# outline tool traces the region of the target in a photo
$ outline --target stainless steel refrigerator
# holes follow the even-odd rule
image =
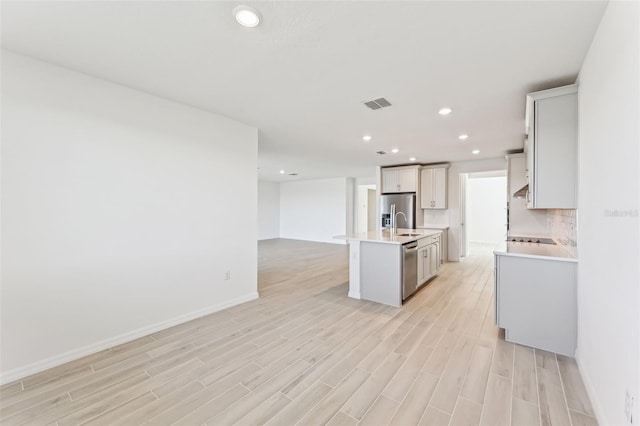
[[[398,228],[402,228],[415,229],[416,221],[416,197],[415,193],[401,193],[397,194],[389,194],[381,195],[381,220],[382,228],[387,228],[391,226],[391,205],[395,204],[396,208],[396,212],[403,212],[406,216],[407,220],[401,215],[396,214]]]

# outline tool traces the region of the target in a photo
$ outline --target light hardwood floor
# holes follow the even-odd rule
[[[493,267],[490,247],[476,246],[463,262],[444,264],[440,274],[400,309],[347,298],[348,251],[346,246],[287,240],[270,240],[259,242],[259,281],[260,299],[195,320],[3,386],[0,390],[0,423],[4,425],[148,424],[213,425],[317,425],[448,425],[596,425],[596,421],[574,359],[505,342],[493,322]]]

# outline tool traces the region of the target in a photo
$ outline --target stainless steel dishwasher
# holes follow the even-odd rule
[[[402,280],[403,284],[402,293],[402,300],[404,301],[416,291],[417,287],[417,249],[418,243],[416,242],[407,243],[402,246],[403,267]]]

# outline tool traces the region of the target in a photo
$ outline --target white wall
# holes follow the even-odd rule
[[[368,194],[369,188],[363,185],[359,185],[357,189],[358,193],[356,211],[357,215],[356,222],[356,231],[359,233],[366,232],[368,225]]]
[[[506,177],[497,177],[475,178],[468,178],[467,190],[469,203],[467,207],[467,237],[469,242],[495,243],[502,241],[506,238]]]
[[[452,163],[449,169],[448,182],[448,202],[449,220],[448,247],[449,261],[460,261],[460,200],[460,173],[467,173],[502,170],[506,170],[507,166],[506,159],[502,158],[493,158],[493,159],[459,162]]]
[[[258,239],[261,240],[279,238],[280,234],[280,184],[277,182],[258,181]]]
[[[624,416],[625,389],[629,389],[635,396],[634,424],[640,420],[640,323],[639,316],[640,282],[639,265],[640,218],[637,213],[640,206],[639,118],[640,114],[640,28],[640,5],[636,2],[611,1],[608,5],[579,75],[579,184],[578,207],[578,345],[576,357],[592,398],[600,424],[628,424]],[[628,216],[609,216],[616,211]]]
[[[343,235],[349,232],[347,224],[350,219],[353,223],[353,211],[351,207],[351,217],[348,218],[348,204],[353,205],[353,184],[347,185],[351,179],[343,178],[298,181],[281,183],[280,190],[280,237],[285,238],[334,243],[345,243],[332,238],[337,235]]]
[[[191,318],[257,297],[256,200],[257,129],[228,119],[18,55],[2,51],[2,172],[1,373],[5,382]],[[223,280],[226,270],[231,271],[231,281]]]

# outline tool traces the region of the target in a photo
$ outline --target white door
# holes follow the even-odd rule
[[[376,193],[375,189],[368,189],[367,196],[368,200],[367,207],[368,211],[367,212],[367,231],[375,231],[376,229],[377,218],[376,215]]]

